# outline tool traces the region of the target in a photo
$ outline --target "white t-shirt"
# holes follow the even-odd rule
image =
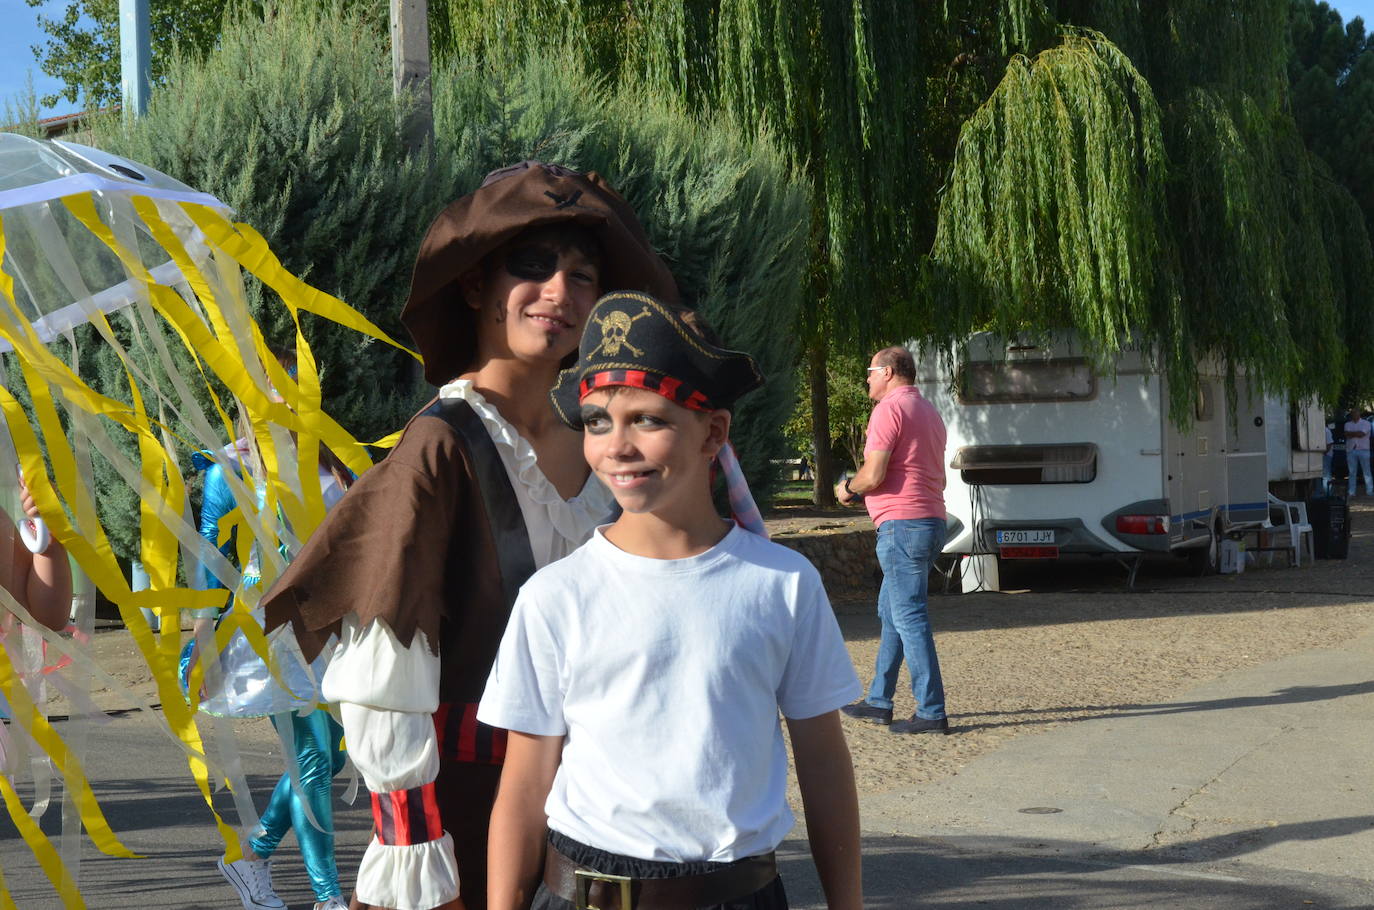
[[[1346,434],[1346,447],[1348,451],[1354,451],[1369,450],[1371,443],[1369,436],[1372,430],[1370,421],[1361,418],[1353,421],[1347,421],[1344,426]],[[1349,434],[1352,430],[1365,433],[1364,437],[1351,437]]]
[[[713,549],[687,559],[661,560],[632,555],[610,543],[600,528],[585,546],[534,574],[520,592],[477,716],[487,724],[536,735],[566,736],[561,762],[545,807],[550,827],[578,841],[614,853],[660,861],[731,861],[773,850],[794,824],[785,799],[787,764],[779,715],[805,720],[857,699],[861,690],[817,571],[803,556],[735,526]]]

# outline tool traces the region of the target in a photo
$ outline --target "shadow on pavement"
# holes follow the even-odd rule
[[[1158,704],[1129,704],[1062,706],[1046,708],[1031,708],[1013,711],[991,711],[951,716],[952,730],[959,731],[1035,725],[1045,723],[1079,722],[1109,716],[1117,718],[1188,713],[1202,711],[1311,703],[1374,693],[1374,680],[1360,683],[1324,686],[1296,686],[1278,690],[1267,696],[1226,698],[1207,701],[1189,701]],[[1003,717],[1021,719],[965,722],[975,718],[988,718]],[[1049,716],[1044,721],[1038,718],[1042,715]],[[1078,716],[1063,716],[1070,713]]]
[[[1296,907],[1346,908],[1369,907],[1368,882],[1273,872],[1233,862],[1187,870],[1177,867],[1187,859],[1164,860],[1154,853],[1083,854],[1082,845],[1069,843],[1025,843],[1006,838],[918,839],[871,835],[863,839],[865,907],[871,910],[894,910],[980,907],[1010,910],[1070,910],[1085,908],[1192,910],[1289,910]],[[796,910],[816,910],[825,906],[804,841],[785,842],[779,858],[792,907]],[[1293,827],[1279,837],[1335,837],[1374,821],[1369,816]],[[1237,852],[1222,852],[1215,856],[1234,856]]]
[[[1374,815],[1361,815],[1281,824],[1238,831],[1167,846],[1149,853],[1149,859],[1139,860],[1147,864],[1164,864],[1239,857],[1276,844],[1293,841],[1317,841],[1365,833],[1374,828]]]

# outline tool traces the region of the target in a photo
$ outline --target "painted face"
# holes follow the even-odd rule
[[[600,294],[600,271],[595,261],[577,248],[536,239],[524,242],[518,240],[497,254],[499,264],[476,282],[475,294],[469,294],[479,312],[479,345],[491,355],[513,355],[520,358],[560,360],[577,348],[586,318]]]
[[[582,399],[581,414],[584,425],[583,451],[589,465],[627,513],[638,514],[651,512],[665,516],[676,510],[690,511],[709,490],[710,462],[722,444],[728,424],[722,429],[716,427],[719,418],[689,410],[654,393],[642,389],[622,388],[595,390]]]

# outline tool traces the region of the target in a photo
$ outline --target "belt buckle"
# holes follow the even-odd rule
[[[618,886],[620,902],[619,910],[632,910],[631,877],[601,873],[577,868],[574,872],[575,910],[609,910],[609,908],[599,908],[589,904],[590,886],[596,882],[601,882],[608,885]]]

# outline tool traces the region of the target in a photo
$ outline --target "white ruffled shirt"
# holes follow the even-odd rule
[[[352,617],[346,621],[322,684],[325,699],[339,704],[350,756],[371,792],[413,789],[435,780],[439,767],[438,745],[432,717],[438,706],[440,663],[423,632],[418,631],[409,647],[402,647],[390,626],[378,619],[361,631]],[[438,396],[466,400],[490,435],[506,469],[522,513],[537,569],[566,556],[588,539],[596,527],[607,520],[615,505],[612,495],[591,474],[578,496],[565,501],[539,468],[534,449],[467,380],[457,380],[442,387]],[[360,902],[402,910],[428,910],[458,898],[458,876],[451,835],[446,831],[441,839],[414,845],[382,845],[373,837],[359,866],[356,894]]]

